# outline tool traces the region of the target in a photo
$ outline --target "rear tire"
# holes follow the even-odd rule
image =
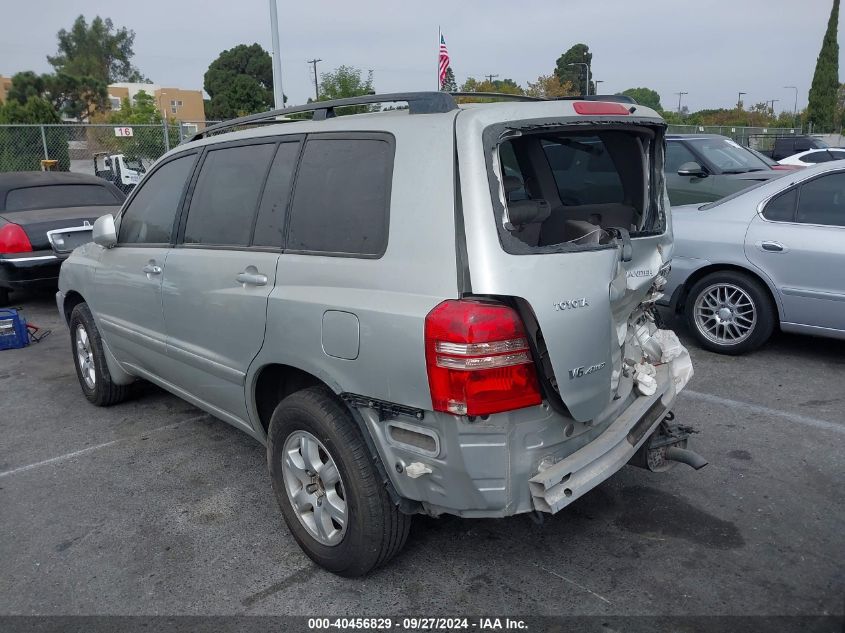
[[[685,303],[685,314],[689,330],[701,347],[714,352],[732,355],[743,354],[758,348],[770,338],[777,321],[777,311],[767,291],[760,282],[746,274],[733,271],[719,271],[705,276],[691,287]]]
[[[412,517],[402,513],[393,503],[378,473],[357,425],[343,405],[323,387],[317,386],[295,392],[280,402],[273,413],[268,431],[267,456],[273,489],[287,526],[302,549],[313,561],[330,572],[346,577],[362,576],[391,559],[405,545]]]
[[[71,350],[78,379],[84,395],[95,406],[110,406],[125,400],[128,394],[128,386],[118,385],[113,382],[106,362],[103,343],[89,308],[84,302],[75,306],[71,314],[69,325],[71,336]]]

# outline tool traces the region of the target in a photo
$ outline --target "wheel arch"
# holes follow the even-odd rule
[[[62,314],[65,320],[67,326],[70,322],[70,318],[74,308],[78,305],[85,302],[84,298],[79,292],[72,290],[65,295],[62,307]]]
[[[252,395],[256,416],[261,428],[255,431],[261,431],[266,438],[272,414],[279,402],[294,392],[311,386],[322,385],[331,389],[327,383],[313,374],[294,366],[278,363],[270,363],[257,370],[253,380]]]
[[[723,263],[715,263],[702,266],[690,274],[676,292],[676,296],[671,299],[676,314],[683,313],[690,289],[700,280],[709,274],[728,271],[744,274],[759,282],[765,290],[769,298],[777,311],[778,321],[782,318],[782,307],[777,293],[768,279],[758,271],[751,268],[735,264]]]

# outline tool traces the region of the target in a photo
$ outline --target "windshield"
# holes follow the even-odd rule
[[[145,170],[140,160],[141,159],[125,159],[124,162],[126,168],[137,171],[141,173],[145,172]]]
[[[715,166],[724,173],[746,173],[752,171],[770,170],[770,168],[766,163],[751,152],[730,139],[722,137],[688,139],[687,142],[697,151],[705,157],[708,162]]]

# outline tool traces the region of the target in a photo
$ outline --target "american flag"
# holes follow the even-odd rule
[[[439,82],[441,90],[445,81],[448,66],[449,68],[450,60],[447,48],[445,43],[445,39],[441,32],[440,36],[439,55]]]

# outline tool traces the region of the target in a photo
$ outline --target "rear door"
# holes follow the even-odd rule
[[[178,155],[157,166],[130,200],[119,218],[118,244],[112,249],[103,249],[91,289],[92,296],[85,298],[91,303],[107,342],[120,360],[158,375],[166,359],[164,321],[162,312],[161,285],[181,203],[197,158],[196,152]]]
[[[276,267],[283,244],[284,227],[291,182],[300,149],[301,137],[291,136],[283,139],[263,138],[244,143],[233,143],[211,146],[206,150],[181,223],[179,243],[168,258],[163,288],[163,302],[167,336],[167,352],[174,362],[172,381],[196,397],[217,409],[229,420],[247,424],[244,382],[247,369],[263,344],[268,297],[275,284]]]
[[[472,294],[513,297],[533,315],[543,336],[538,348],[542,365],[549,364],[560,397],[575,420],[586,421],[598,418],[617,396],[626,397],[630,391],[619,393],[625,344],[631,318],[639,309],[662,265],[671,257],[671,233],[663,198],[662,153],[664,127],[659,119],[635,121],[632,117],[559,117],[553,129],[549,119],[491,123],[483,128],[484,117],[495,118],[492,109],[471,117],[458,116],[458,156]],[[605,188],[606,198],[595,199],[602,191],[591,186],[590,204],[570,204],[580,197],[576,189],[570,201],[559,198],[559,183],[542,152],[532,147],[532,137],[563,135],[554,141],[595,156],[597,151],[607,151],[617,168],[622,192],[615,186]],[[551,216],[541,223],[539,243],[527,243],[511,228],[505,215],[506,195],[502,186],[497,146],[512,141],[531,200],[543,199],[551,208]],[[626,234],[635,225],[649,229],[630,238],[609,238],[601,232],[617,226]],[[530,111],[549,116],[563,107],[532,105]],[[550,236],[549,229],[560,232]]]
[[[790,188],[768,201],[761,211],[752,221],[746,236],[745,252],[749,260],[768,274],[775,284],[781,296],[784,322],[845,331],[845,216],[845,170],[822,175]]]

